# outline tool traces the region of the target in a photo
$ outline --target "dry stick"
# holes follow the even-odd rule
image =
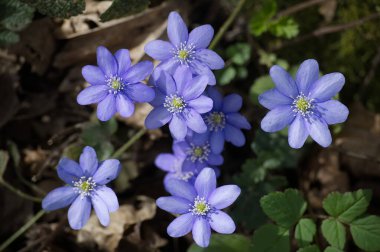
[[[327,1],[332,1],[330,0],[311,0],[309,1],[300,3],[292,6],[282,11],[278,12],[278,15],[277,13],[276,18],[279,18],[284,16],[288,16],[295,13],[307,8],[314,6]]]

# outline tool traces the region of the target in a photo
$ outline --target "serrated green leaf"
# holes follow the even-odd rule
[[[34,9],[28,5],[18,0],[10,0],[6,1],[0,1],[0,26],[5,28],[11,31],[19,31],[26,27],[32,20],[34,15]]]
[[[128,16],[134,14],[138,13],[142,11],[148,7],[150,3],[150,0],[114,0],[112,4],[100,17],[102,22],[108,21],[110,20]]]
[[[270,252],[286,252],[290,251],[290,247],[289,230],[272,224],[266,224],[255,231],[253,238],[253,247],[251,251]]]
[[[296,226],[295,233],[295,237],[299,246],[300,247],[304,247],[310,244],[313,240],[316,233],[316,226],[315,222],[312,219],[304,218],[300,220]]]
[[[307,246],[303,248],[298,249],[297,252],[320,252],[320,250],[318,246],[316,245],[310,245],[308,246]]]
[[[233,79],[235,78],[237,73],[235,68],[232,66],[230,66],[226,68],[218,73],[218,83],[221,85],[225,85],[230,84]]]
[[[202,248],[198,246],[195,244],[191,245],[189,249],[186,251],[191,252],[247,252],[251,251],[250,246],[251,246],[250,241],[246,236],[236,234],[228,235],[213,234],[210,240],[210,245],[206,248]]]
[[[344,249],[344,248],[346,241],[346,231],[344,225],[337,220],[330,218],[332,219],[327,219],[323,221],[321,227],[322,233],[325,238],[331,245],[340,249]]]
[[[251,34],[258,37],[259,36],[268,30],[270,20],[276,13],[277,9],[277,5],[276,1],[272,0],[266,0],[268,1],[263,1],[263,5],[261,9],[253,14],[249,24]]]
[[[226,51],[227,58],[228,58],[235,64],[240,66],[243,65],[249,61],[251,54],[251,47],[249,44],[245,43],[237,43],[230,46],[228,47]]]
[[[297,23],[295,22],[293,18],[289,17],[284,17],[280,19],[275,21],[274,21],[269,24],[269,31],[274,35],[278,37],[284,37],[288,39],[292,38],[298,35],[299,31],[299,27]]]
[[[0,46],[7,46],[18,42],[19,40],[20,39],[18,34],[14,32],[6,30],[1,30],[0,33]]]
[[[350,230],[354,241],[357,246],[363,250],[368,251],[380,251],[380,216],[371,215],[361,218],[357,219],[350,224]]]
[[[301,218],[304,213],[306,209],[307,205],[301,194],[298,190],[292,189],[288,189],[283,192],[274,192],[267,195],[261,198],[260,203],[263,210],[267,215],[271,219],[277,223],[278,225],[286,228],[290,228]]]
[[[259,103],[258,99],[259,95],[270,89],[274,88],[274,83],[269,75],[265,75],[267,76],[258,77],[260,78],[256,79],[250,89],[250,98],[252,102],[258,105],[259,105]]]
[[[323,207],[328,214],[334,217],[339,219],[342,223],[349,223],[361,215],[365,213],[369,205],[370,201],[372,197],[372,192],[369,190],[365,190],[361,189],[354,192],[348,192],[343,194],[336,192],[331,193],[327,196],[323,202]]]
[[[72,16],[75,16],[82,13],[85,9],[85,4],[86,6],[85,0],[21,0],[24,2],[35,8],[41,13],[48,16],[53,17],[64,18],[68,18]]]
[[[344,251],[339,249],[335,247],[330,246],[328,247],[323,251],[326,252],[344,252]]]
[[[3,176],[7,166],[9,160],[9,156],[8,152],[1,150],[0,151],[0,180],[3,180]]]

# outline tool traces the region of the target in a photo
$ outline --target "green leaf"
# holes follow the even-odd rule
[[[346,232],[345,228],[342,223],[335,219],[330,218],[323,221],[321,227],[322,233],[325,238],[331,245],[340,249],[344,249],[345,244],[346,240]]]
[[[365,213],[369,205],[370,201],[372,197],[372,192],[369,190],[360,189],[360,190],[353,192],[348,192],[343,194],[336,192],[331,193],[327,196],[323,202],[323,207],[328,214],[334,217],[339,219],[342,223],[349,223],[361,215]]]
[[[297,23],[295,22],[293,18],[288,17],[284,17],[280,19],[272,22],[269,26],[269,31],[274,35],[278,37],[284,37],[288,39],[292,38],[298,35],[299,31],[299,27]]]
[[[306,209],[307,205],[299,191],[294,189],[288,189],[283,192],[274,192],[267,195],[261,198],[260,203],[263,210],[267,215],[271,219],[281,226],[289,229],[301,218],[304,213]]]
[[[272,224],[266,224],[255,231],[253,238],[253,247],[251,251],[270,252],[290,252],[290,247],[289,230],[283,228]]]
[[[255,80],[255,81],[251,87],[250,92],[250,97],[252,102],[258,105],[259,105],[258,99],[259,95],[270,89],[274,88],[275,85],[274,84],[270,76],[268,75],[260,77],[259,78]]]
[[[248,71],[246,67],[242,66],[238,67],[237,68],[237,76],[239,79],[243,79],[247,78],[248,75]]]
[[[219,72],[218,73],[218,83],[221,85],[225,85],[230,84],[233,79],[235,78],[237,73],[235,68],[232,66],[230,66]]]
[[[380,216],[370,215],[353,221],[350,225],[350,230],[354,241],[357,246],[361,249],[367,251],[380,251]]]
[[[249,25],[251,33],[255,36],[259,36],[268,30],[270,22],[270,19],[276,14],[277,10],[277,4],[275,0],[266,0],[268,1],[263,1],[263,5],[261,9],[253,14],[250,21]]]
[[[148,7],[150,3],[150,0],[114,0],[112,4],[100,17],[101,21],[103,22],[119,18],[124,17],[141,12],[142,11]]]
[[[300,247],[304,247],[310,244],[313,240],[316,233],[316,226],[315,222],[312,219],[304,218],[300,220],[296,226],[295,233],[295,237],[299,246]]]
[[[5,46],[16,43],[19,41],[19,35],[16,33],[11,31],[5,30],[1,30],[0,33],[0,46]]]
[[[195,244],[191,245],[189,249],[186,251],[191,252],[247,252],[251,251],[250,246],[251,246],[250,241],[246,236],[236,234],[228,235],[213,234],[211,238],[209,247],[205,248],[200,247]]]
[[[0,151],[0,180],[3,180],[3,176],[5,172],[7,165],[8,164],[9,156],[8,152],[1,150]]]
[[[43,14],[51,17],[66,18],[80,14],[85,10],[85,0],[21,0],[26,3],[27,3],[38,10],[39,12]]]
[[[323,251],[326,252],[344,252],[344,251],[339,249],[335,247],[330,246],[328,247]]]
[[[26,27],[32,20],[34,15],[34,9],[28,5],[18,0],[9,0],[5,1],[0,1],[0,25],[5,28],[11,31],[19,31]]]
[[[320,250],[318,246],[316,245],[310,245],[308,246],[307,246],[303,248],[298,249],[297,252],[320,252]]]
[[[247,43],[237,43],[230,46],[228,47],[226,51],[226,56],[235,64],[240,66],[243,65],[249,61],[251,54],[251,46]]]

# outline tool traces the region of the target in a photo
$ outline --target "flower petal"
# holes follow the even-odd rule
[[[185,65],[180,65],[176,70],[173,76],[177,88],[177,92],[179,93],[183,93],[183,91],[186,87],[187,83],[189,83],[192,79],[192,74],[188,67]]]
[[[134,104],[130,99],[129,97],[128,97],[124,94],[118,94],[116,97],[116,108],[118,113],[123,117],[129,117],[133,114],[135,109]]]
[[[224,132],[220,130],[219,131],[215,131],[211,132],[210,141],[210,145],[211,149],[214,154],[219,154],[223,151],[224,147],[224,140],[225,142]]]
[[[116,112],[116,99],[114,94],[110,93],[107,97],[98,104],[97,111],[97,116],[99,120],[104,121],[108,121]]]
[[[204,25],[197,27],[190,32],[188,40],[188,44],[192,44],[194,45],[196,49],[203,49],[208,47],[212,39],[214,34],[214,30],[211,25],[206,24],[208,25]]]
[[[78,196],[73,187],[69,186],[63,186],[65,187],[60,187],[53,190],[46,195],[42,202],[42,208],[46,211],[51,211],[66,207],[67,206],[71,204]]]
[[[215,190],[216,186],[216,176],[214,170],[210,168],[204,168],[199,174],[196,179],[194,185],[197,192],[199,196],[204,197],[208,199],[212,192]]]
[[[190,109],[183,113],[184,118],[186,123],[189,128],[197,133],[204,133],[207,131],[207,127],[201,115],[193,109]]]
[[[151,57],[156,60],[163,61],[168,59],[172,57],[174,48],[173,48],[172,44],[166,41],[159,40],[155,40],[146,44],[144,49],[146,53],[147,54]]]
[[[305,119],[301,116],[303,115],[297,115],[297,116],[294,120],[289,127],[288,136],[288,141],[290,146],[297,149],[301,148],[304,144],[309,134],[309,132],[306,124],[305,123]]]
[[[102,162],[93,177],[93,180],[99,185],[104,185],[115,179],[118,175],[121,169],[120,161],[115,159],[109,159]]]
[[[125,81],[132,84],[132,83],[136,83],[140,82],[145,79],[152,73],[153,69],[153,63],[149,61],[142,61],[138,63],[129,68],[129,70],[122,76]]]
[[[91,201],[89,197],[82,197],[78,196],[71,206],[68,211],[68,220],[71,228],[75,230],[78,230],[82,228],[87,222],[90,216],[91,210]]]
[[[308,59],[303,62],[300,66],[296,74],[296,83],[298,87],[299,92],[305,95],[308,95],[310,87],[318,80],[319,74],[319,68],[318,63],[316,60],[312,59]]]
[[[332,140],[331,134],[330,132],[327,124],[323,119],[314,117],[309,120],[306,120],[309,126],[309,133],[313,140],[314,140],[320,145],[323,147],[327,147],[331,144]]]
[[[187,129],[187,125],[184,118],[183,118],[179,115],[174,114],[171,121],[170,120],[169,128],[172,135],[174,139],[178,140],[182,140],[185,138],[188,131]]]
[[[282,67],[276,65],[271,67],[270,71],[270,75],[278,90],[279,91],[283,94],[287,96],[292,98],[296,98],[298,95],[298,89],[296,83],[293,79],[291,75],[282,68]]]
[[[93,194],[91,197],[91,201],[94,208],[94,210],[100,222],[103,226],[108,226],[110,222],[110,217],[108,208],[106,204],[102,198],[98,195],[97,194]]]
[[[167,197],[161,197],[157,199],[156,203],[158,207],[168,212],[175,214],[183,214],[188,213],[190,208],[191,202],[188,200],[184,198],[174,196],[171,196]]]
[[[135,101],[136,102],[149,102],[153,100],[155,96],[155,91],[150,87],[145,84],[141,83],[137,83],[135,84],[131,84],[126,86],[126,90],[125,92],[131,100]]]
[[[191,213],[187,213],[178,217],[171,222],[168,227],[167,230],[168,235],[175,238],[183,236],[189,233],[192,229],[195,218]]]
[[[226,121],[230,124],[237,128],[246,129],[248,130],[251,129],[251,126],[247,119],[242,115],[239,113],[228,113],[230,114],[226,115]]]
[[[328,124],[335,124],[344,122],[347,119],[349,112],[348,108],[340,102],[336,100],[330,100],[322,103],[318,103],[317,106],[318,111],[326,122]]]
[[[225,96],[223,100],[223,107],[222,109],[224,113],[228,113],[237,112],[241,109],[243,102],[242,98],[240,95],[236,94],[231,94],[226,96]]]
[[[87,65],[82,68],[82,75],[85,79],[86,81],[92,85],[104,85],[105,83],[105,75],[101,69],[99,67],[90,65]]]
[[[107,207],[109,212],[114,212],[119,209],[119,205],[117,197],[114,191],[110,188],[106,186],[103,186],[97,189],[96,190],[96,194],[103,200]]]
[[[181,42],[182,43],[186,43],[188,39],[188,30],[186,25],[181,17],[178,13],[173,11],[169,14],[168,21],[167,33],[169,38],[171,42],[174,46],[179,46]]]
[[[219,154],[210,153],[208,157],[208,164],[212,166],[218,166],[223,164],[224,160],[223,156]]]
[[[172,115],[165,107],[161,106],[154,108],[148,115],[145,120],[145,126],[149,129],[154,129],[159,128],[167,123],[172,119]]]
[[[153,107],[157,107],[163,104],[164,104],[166,96],[167,95],[165,95],[157,88],[153,88],[155,93],[155,97],[154,98],[150,103]]]
[[[156,69],[161,71],[165,71],[171,74],[174,74],[175,70],[180,66],[180,62],[173,57],[161,62],[156,68]]]
[[[223,97],[216,87],[209,86],[207,89],[208,96],[213,100],[213,106],[214,110],[219,111],[222,109],[223,99]]]
[[[234,232],[236,228],[235,224],[231,217],[227,214],[221,211],[214,211],[210,216],[210,221],[209,223],[212,229],[217,232],[223,234],[230,234]]]
[[[106,76],[110,77],[116,75],[118,71],[118,66],[117,62],[115,58],[108,49],[103,46],[99,46],[97,49],[97,65],[99,66]]]
[[[316,81],[312,86],[310,90],[310,98],[314,99],[318,102],[321,102],[326,101],[330,99],[334,96],[343,88],[345,81],[345,77],[340,73],[331,73],[323,76]]]
[[[131,65],[131,60],[129,50],[125,49],[120,49],[115,53],[115,57],[117,61],[118,65],[118,75],[121,76],[126,72],[127,72]]]
[[[172,76],[170,76],[167,72],[163,71],[161,71],[157,80],[156,83],[157,88],[165,95],[176,93],[177,91],[176,85]]]
[[[231,125],[227,124],[226,125],[224,131],[225,139],[228,143],[229,142],[238,147],[240,147],[244,145],[246,140],[245,141],[245,137],[241,130]]]
[[[194,75],[204,75],[208,77],[208,84],[211,85],[215,85],[216,83],[215,75],[213,73],[209,67],[204,63],[199,61],[199,60],[196,59],[192,61],[190,65],[192,71]]]
[[[186,101],[187,100],[191,100],[197,98],[204,92],[206,88],[208,83],[208,79],[207,76],[201,75],[202,76],[197,76],[191,80],[192,81],[187,82],[182,94]]]
[[[209,198],[208,203],[217,209],[223,209],[233,204],[240,194],[241,190],[238,186],[234,185],[225,185],[215,189]]]
[[[273,88],[261,94],[258,98],[260,104],[266,108],[271,110],[278,106],[286,105],[290,105],[293,103],[293,99],[289,98],[291,97],[286,96],[281,93],[275,88]]]
[[[212,99],[204,95],[202,95],[197,98],[189,101],[188,104],[189,107],[191,107],[197,112],[201,114],[208,112],[213,108],[213,103]]]
[[[72,185],[73,181],[77,181],[78,180],[84,175],[82,170],[78,163],[74,161],[67,158],[62,158],[59,163],[57,168],[57,172],[60,179],[64,181],[66,183]]]
[[[193,186],[187,182],[175,179],[171,180],[166,189],[171,195],[179,197],[184,198],[192,202],[197,195],[197,193],[194,187],[195,186]]]
[[[175,170],[175,165],[177,161],[177,158],[172,154],[166,153],[162,153],[158,155],[155,160],[155,165],[162,170],[168,172],[174,172]]]
[[[88,146],[86,146],[83,150],[81,155],[80,156],[80,166],[83,172],[84,176],[89,177],[90,177],[94,174],[98,167],[98,162],[97,155],[95,151],[92,147]]]
[[[193,238],[196,244],[201,247],[207,247],[209,244],[210,239],[211,235],[211,230],[209,222],[204,218],[196,218],[196,219],[193,226],[192,232]]]
[[[207,49],[202,49],[197,52],[197,59],[207,65],[210,69],[214,70],[221,69],[225,66],[224,61],[218,54],[211,50]]]
[[[261,122],[261,127],[264,131],[269,132],[275,132],[281,130],[290,124],[294,119],[294,113],[291,106],[279,106],[268,112]]]
[[[79,93],[77,97],[77,100],[78,104],[82,105],[86,105],[100,102],[101,101],[107,97],[109,88],[107,85],[93,85],[95,86],[90,86],[86,88]]]

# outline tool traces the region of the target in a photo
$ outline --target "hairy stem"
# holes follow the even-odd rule
[[[142,128],[128,141],[117,150],[116,150],[112,156],[112,158],[118,158],[138,140],[147,132],[147,130],[146,128]]]

